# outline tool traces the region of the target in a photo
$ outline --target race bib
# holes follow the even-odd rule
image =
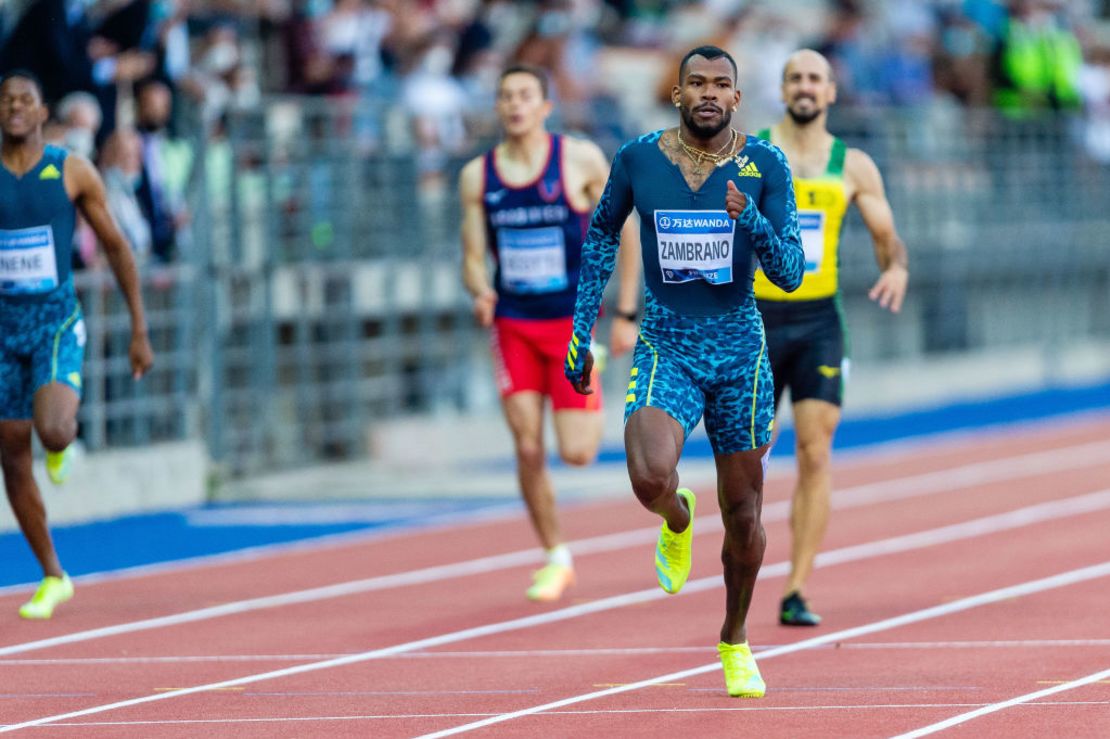
[[[664,283],[683,283],[701,279],[713,285],[727,284],[733,282],[733,248],[735,223],[724,210],[699,210],[673,211],[655,210],[654,215],[658,246],[659,261]]]
[[[520,294],[536,294],[557,292],[568,288],[564,233],[563,228],[558,226],[522,229],[502,228],[497,231],[499,261],[502,287],[509,292]]]
[[[0,230],[0,294],[16,295],[39,294],[49,292],[59,286],[52,229],[48,225],[29,228],[13,230]]]
[[[800,211],[798,213],[798,221],[801,240],[806,261],[805,272],[811,273],[819,270],[824,257],[825,241],[825,213],[821,211]]]

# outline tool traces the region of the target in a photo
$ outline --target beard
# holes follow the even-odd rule
[[[712,138],[731,125],[731,110],[726,107],[721,109],[721,117],[718,123],[708,126],[701,123],[694,117],[694,111],[682,105],[681,110],[681,117],[687,129],[697,138],[703,140],[707,140]]]
[[[810,124],[820,116],[825,111],[815,105],[811,110],[804,112],[799,111],[791,107],[787,106],[787,113],[796,125],[803,126]]]

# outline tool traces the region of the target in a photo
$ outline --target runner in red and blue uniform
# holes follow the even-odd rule
[[[590,216],[608,176],[608,163],[599,148],[590,141],[548,133],[544,123],[552,111],[543,70],[517,65],[502,73],[496,107],[504,132],[504,140],[487,153],[470,161],[460,175],[460,191],[463,207],[463,281],[474,299],[474,313],[481,326],[490,327],[493,358],[504,414],[513,437],[520,488],[538,538],[546,552],[546,565],[536,572],[526,597],[539,601],[557,600],[574,580],[572,557],[559,532],[553,486],[546,466],[543,427],[546,398],[550,398],[560,458],[570,465],[586,465],[596,457],[602,433],[601,397],[577,395],[562,377],[562,363],[577,291],[583,240]],[[635,343],[637,311],[640,292],[638,255],[634,248],[624,250],[619,296],[610,343],[614,356],[628,351]],[[491,280],[488,265],[489,255],[496,266]]]

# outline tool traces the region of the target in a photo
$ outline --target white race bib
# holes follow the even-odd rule
[[[821,211],[808,211],[798,210],[798,221],[801,240],[806,261],[805,272],[811,273],[819,270],[823,261],[825,245],[825,213]]]
[[[0,293],[11,295],[40,294],[48,292],[58,287],[58,279],[52,228],[48,225],[29,228],[13,230],[0,230]]]
[[[550,226],[524,229],[500,228],[497,233],[499,263],[503,288],[510,292],[521,294],[532,294],[556,292],[568,288],[564,232],[562,226]]]
[[[736,224],[724,210],[693,210],[673,211],[655,210],[654,215],[658,247],[659,261],[664,283],[683,283],[701,279],[713,285],[727,284],[733,282],[733,244]]]

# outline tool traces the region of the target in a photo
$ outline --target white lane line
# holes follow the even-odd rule
[[[41,649],[205,620],[249,612],[419,584],[424,584],[471,575],[483,574],[541,562],[541,552],[535,548],[471,560],[234,602],[0,647],[0,657]],[[1101,441],[1066,448],[979,463],[842,489],[833,496],[833,509],[842,510],[977,485],[1057,471],[1062,465],[1072,469],[1105,464],[1110,452],[1110,442]],[[655,542],[659,527],[654,526],[570,542],[571,551],[577,555],[603,553]],[[790,501],[781,501],[766,505],[762,517],[766,523],[789,518]],[[698,517],[697,535],[720,531],[722,526],[718,515]]]
[[[712,714],[750,712],[795,712],[877,710],[899,710],[929,708],[966,708],[984,705],[980,703],[958,703],[875,704],[768,706],[748,705],[744,706],[683,708],[677,707],[578,710],[552,711],[552,715],[604,715],[685,713],[690,714]],[[432,718],[467,718],[491,716],[496,714],[472,712],[462,713],[445,713],[397,714],[378,714],[331,716],[291,716],[243,718],[181,719],[85,722],[64,722],[51,725],[58,727],[87,727],[210,724],[241,724],[279,722],[331,722],[354,721],[405,720]],[[1041,701],[1027,707],[1077,706],[1086,705],[1103,706],[1110,705],[1110,701]]]
[[[161,700],[368,661],[431,648],[475,638],[530,628],[633,605],[672,597],[658,588],[651,588],[531,616],[475,627],[378,649],[154,695],[145,696],[18,724],[14,728],[24,728]],[[1036,506],[1039,518],[1027,514],[1027,508],[934,530],[936,537],[930,538],[929,531],[874,542],[874,553],[868,551],[866,545],[850,547],[851,555],[839,557],[837,549],[827,554],[838,563],[861,560],[987,534],[1110,507],[1110,490]],[[722,588],[722,578],[718,575],[688,581],[681,596]],[[780,562],[761,569],[760,578],[788,573],[789,562]],[[849,630],[806,642],[813,646],[826,643]],[[762,653],[772,656],[778,651],[795,649],[792,644]],[[817,566],[822,566],[822,559],[818,558]]]
[[[345,656],[355,652],[339,653],[230,655],[183,655],[75,658],[26,658],[0,659],[0,668],[16,666],[72,666],[97,665],[277,662],[298,662],[329,659]],[[633,656],[672,654],[715,654],[715,648],[707,646],[683,647],[646,647],[532,650],[497,650],[413,652],[397,655],[399,659],[490,659]],[[1075,648],[1102,647],[1110,646],[1110,639],[1071,639],[1047,640],[964,641],[900,642],[875,642],[828,645],[822,648],[846,650],[905,650]],[[753,648],[757,654],[783,645],[765,644]]]
[[[1104,577],[1110,575],[1110,561],[1070,571],[1052,576],[999,589],[857,627],[841,630],[762,652],[759,657],[761,661],[831,643],[937,618],[1006,600]],[[624,685],[570,697],[424,735],[417,739],[438,739],[575,704],[650,687],[659,683],[674,682],[721,669],[719,660],[708,664]]]
[[[887,502],[981,484],[1055,472],[1062,467],[1077,469],[1103,465],[1110,454],[1110,441],[1097,441],[948,468],[943,470],[838,489],[832,500],[833,509],[848,509],[880,502]],[[474,512],[449,512],[426,521],[419,527],[347,532],[280,544],[264,545],[220,554],[208,555],[79,576],[73,580],[83,585],[133,578],[168,574],[195,569],[256,560],[293,553],[356,545],[369,541],[406,536],[459,525],[471,525],[503,519],[518,514],[519,503],[496,503],[489,508]],[[789,501],[780,501],[764,507],[764,521],[786,520],[789,514]],[[705,516],[699,519],[699,534],[721,529],[718,516]],[[593,538],[570,544],[575,554],[610,550],[603,548],[590,550]],[[0,597],[13,593],[21,593],[36,583],[0,587]],[[653,541],[658,527],[639,530]],[[539,554],[534,555],[528,563],[540,562]],[[457,576],[449,574],[440,579]]]
[[[1013,698],[1009,700],[988,705],[915,730],[898,736],[894,739],[914,739],[936,733],[979,717],[1000,711],[1011,707],[1029,703],[1038,699],[1101,681],[1110,677],[1110,668],[1060,685]]]

